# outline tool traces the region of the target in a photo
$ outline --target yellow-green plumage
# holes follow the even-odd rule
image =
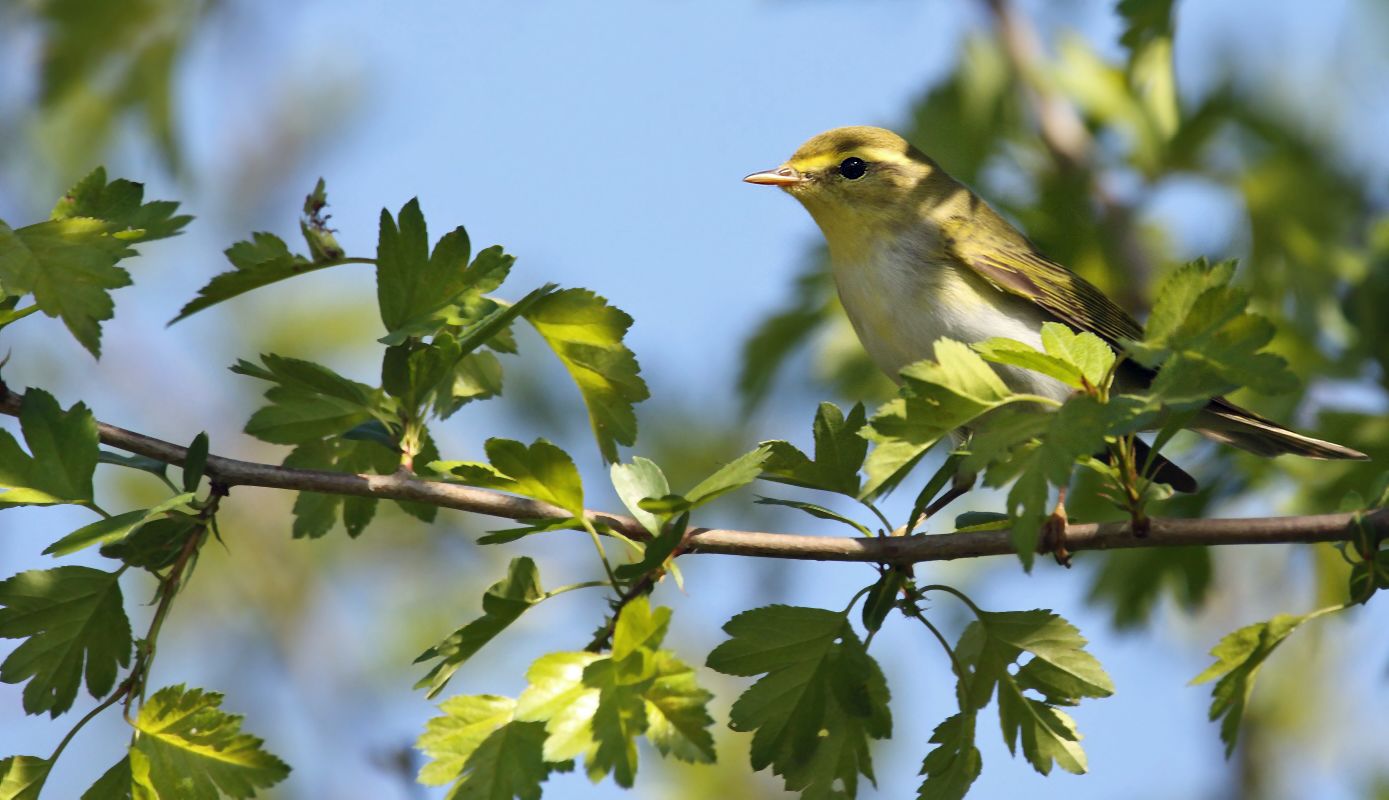
[[[945,337],[969,343],[1005,336],[1040,347],[1040,327],[1049,320],[1098,335],[1117,350],[1124,340],[1142,339],[1142,325],[1090,283],[1039,253],[1027,238],[967,188],[895,133],[879,128],[847,126],[809,139],[782,167],[748,176],[748,182],[778,185],[802,203],[825,234],[840,299],[869,355],[894,380],[901,366],[931,356],[935,340]],[[1365,459],[1353,449],[1298,434],[1217,397],[1194,419],[1192,427],[1207,436],[1265,456],[1287,453],[1322,459]],[[1071,391],[1063,383],[1027,370],[1000,366],[1003,378],[1013,389],[1062,399]],[[1131,366],[1123,381],[1146,382],[1152,374]]]

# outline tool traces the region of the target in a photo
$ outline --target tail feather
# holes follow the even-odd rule
[[[1198,432],[1207,437],[1265,457],[1291,454],[1314,459],[1331,460],[1369,460],[1368,456],[1352,448],[1300,434],[1252,412],[1234,405],[1221,397],[1216,397],[1202,412],[1193,425]]]

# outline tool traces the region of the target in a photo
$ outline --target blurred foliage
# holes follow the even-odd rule
[[[1139,312],[1154,303],[1154,286],[1182,260],[1183,223],[1156,216],[1156,198],[1192,183],[1217,191],[1242,222],[1211,256],[1241,255],[1238,282],[1280,327],[1273,348],[1305,382],[1299,392],[1236,399],[1278,419],[1311,420],[1314,433],[1389,460],[1389,326],[1379,309],[1389,298],[1389,220],[1382,191],[1353,168],[1331,141],[1230,74],[1197,95],[1185,92],[1174,71],[1175,0],[1119,0],[1119,51],[1066,33],[1033,52],[989,28],[964,37],[952,70],[904,112],[906,135],[1027,231],[1043,250]],[[510,267],[498,248],[481,251],[468,271],[469,245],[461,228],[430,251],[417,204],[399,219],[410,252],[378,257],[406,273],[432,268],[433,290],[406,297],[414,283],[382,278],[382,317],[393,338],[379,390],[304,361],[275,372],[247,362],[246,374],[276,378],[266,411],[289,415],[293,434],[263,437],[300,446],[284,463],[390,473],[405,455],[429,462],[437,449],[422,420],[501,392],[500,354],[515,353],[508,323],[527,316],[582,389],[602,454],[610,461],[636,437],[633,407],[647,392],[621,340],[630,319],[591,292],[538,290],[515,304],[490,298],[489,272]],[[444,659],[434,689],[480,647],[546,595],[522,558],[486,595],[474,582],[501,571],[501,557],[410,520],[433,509],[384,507],[374,524],[392,536],[289,545],[288,502],[234,504],[236,569],[215,569],[229,557],[215,549],[186,603],[211,609],[194,626],[263,629],[290,659],[315,633],[307,621],[330,583],[323,564],[364,564],[354,587],[391,598],[368,619],[343,621],[353,637],[396,653],[439,638],[481,594],[483,613],[429,652]],[[530,796],[548,772],[583,754],[590,775],[632,783],[639,735],[688,762],[712,758],[705,692],[686,665],[661,646],[670,613],[627,598],[606,618],[613,654],[559,653],[537,660],[519,701],[484,694],[455,698],[419,744],[435,758],[430,782]],[[176,173],[185,168],[174,90],[189,42],[219,5],[211,0],[41,0],[0,6],[0,48],[31,34],[41,42],[31,104],[0,124],[0,138],[24,137],[54,173],[80,175],[129,127]],[[890,726],[883,676],[843,614],[773,605],[748,613],[762,628],[736,631],[709,662],[728,672],[805,689],[804,703],[746,693],[733,712],[734,725],[759,732],[724,748],[717,772],[676,767],[674,783],[687,796],[768,796],[781,781],[751,784],[738,755],[778,770],[789,786],[833,796],[873,773],[867,745]],[[930,791],[962,792],[979,772],[973,718],[997,686],[1004,734],[1040,770],[1085,768],[1073,726],[1058,708],[1112,688],[1073,627],[1048,612],[982,612],[957,647],[963,658],[960,713],[938,727],[925,771]],[[137,185],[95,173],[55,208],[52,220],[0,234],[32,248],[62,281],[94,276],[80,296],[35,281],[36,270],[1,272],[0,328],[23,317],[16,292],[34,294],[38,310],[63,318],[94,355],[131,244],[168,235],[187,222],[168,204],[143,203]],[[1243,715],[1238,761],[1246,796],[1272,792],[1279,745],[1326,722],[1312,708],[1332,701],[1320,647],[1298,641],[1270,663],[1266,687],[1248,697],[1254,673],[1279,641],[1312,614],[1253,623],[1223,640],[1211,672],[1228,747]],[[851,402],[891,398],[895,388],[864,356],[840,312],[822,248],[815,248],[782,307],[748,341],[738,387],[749,410],[775,396],[776,378],[794,358],[810,364],[815,385]],[[208,693],[169,686],[140,711],[139,723],[162,731],[97,783],[113,793],[133,780],[151,792],[190,771],[237,795],[282,778],[286,770]],[[1153,502],[1152,514],[1193,517],[1270,498],[1284,513],[1365,507],[1376,467],[1283,459],[1276,464],[1182,437],[1177,461],[1193,466],[1203,491]],[[1251,569],[1204,548],[1134,550],[1087,556],[1091,600],[1125,630],[1151,623],[1164,605],[1195,613]],[[751,481],[742,432],[695,409],[645,409],[643,451],[667,467],[670,487],[736,472],[719,490]],[[344,263],[318,206],[305,208],[306,257],[264,232],[228,250],[231,266],[183,314],[301,272]],[[182,540],[206,533],[193,505],[165,509],[155,477],[122,469],[118,495],[139,509],[79,530],[81,543],[159,531],[157,563],[109,551],[155,573],[162,593]],[[570,456],[550,444],[493,440],[488,463],[463,467],[467,479],[579,508],[584,488]],[[819,448],[858,429],[822,407],[814,460],[782,441],[765,468],[790,483],[856,495],[861,451],[839,464]],[[1319,607],[1345,602],[1353,568],[1330,545],[1306,549],[1283,578],[1307,584]],[[296,535],[323,536],[339,518],[354,537],[373,521],[374,502],[303,493],[294,507]],[[97,603],[80,584],[46,584],[35,571],[7,581],[6,603],[35,597],[59,623],[82,622]],[[559,431],[582,424],[526,367],[506,374],[517,412]],[[361,331],[337,314],[319,320],[294,313],[244,333],[281,346]],[[1074,519],[1122,519],[1125,513],[1101,497],[1101,474],[1080,469],[1069,504]],[[676,545],[700,487],[644,507],[669,545]],[[53,760],[22,756],[0,762],[0,796],[19,785],[37,792]],[[770,655],[759,649],[797,631],[786,615],[815,616],[824,634]],[[61,684],[40,711],[70,704],[82,677],[68,658],[53,679]],[[85,678],[94,696],[113,690],[106,666],[129,646],[105,649]],[[207,750],[236,752],[246,777],[200,763]],[[655,548],[635,564],[643,575],[674,565]],[[772,602],[785,564],[771,563],[759,584]],[[1002,1],[986,3],[998,23],[1028,24]],[[55,487],[33,476],[10,480],[33,498]],[[76,576],[115,587],[113,576],[93,571]],[[748,508],[737,519],[749,528],[766,512]],[[100,220],[98,228],[75,230],[72,216]],[[886,614],[895,591],[877,592],[878,611]],[[907,585],[891,571],[873,588]],[[29,622],[12,632],[54,636]],[[470,270],[485,275],[465,298]],[[765,732],[792,717],[801,728]],[[41,462],[43,438],[25,439]],[[814,515],[839,513],[789,500]],[[11,437],[8,457],[28,459]],[[740,647],[757,663],[733,663]],[[233,666],[225,680],[247,681]]]

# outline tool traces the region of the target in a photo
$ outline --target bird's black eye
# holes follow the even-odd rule
[[[846,179],[853,180],[860,178],[866,173],[867,167],[867,163],[858,157],[850,157],[843,160],[839,166],[839,173]]]

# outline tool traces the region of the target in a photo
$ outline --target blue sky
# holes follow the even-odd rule
[[[369,271],[334,270],[289,283],[278,297],[255,293],[166,330],[163,323],[221,266],[220,249],[255,228],[290,236],[303,194],[319,175],[327,178],[334,219],[348,252],[372,252],[377,212],[419,195],[434,236],[465,223],[476,246],[502,242],[519,260],[509,285],[516,293],[549,280],[592,288],[637,318],[630,337],[659,404],[673,402],[723,420],[736,408],[727,382],[743,338],[784,296],[815,231],[791,199],[739,183],[745,173],[775,165],[808,136],[839,124],[893,124],[923,87],[951,68],[961,36],[984,20],[975,3],[715,2],[328,4],[227,5],[194,45],[179,91],[191,172],[183,183],[161,178],[155,155],[124,145],[110,161],[116,174],[149,181],[152,196],[179,198],[199,218],[184,238],[151,246],[107,327],[106,358],[95,364],[48,319],[15,328],[6,380],[52,387],[66,403],[85,397],[102,417],[181,442],[205,427],[222,453],[278,457],[239,434],[250,389],[223,367],[254,352],[222,333],[231,324],[251,333],[257,309],[295,307],[308,316],[299,352],[365,378],[376,370],[367,347],[378,334]],[[1078,624],[1120,688],[1116,697],[1083,705],[1075,713],[1090,756],[1091,775],[1039,777],[1001,747],[991,716],[980,729],[986,769],[972,797],[1196,797],[1225,793],[1232,776],[1205,713],[1208,691],[1185,686],[1219,633],[1273,613],[1310,608],[1311,597],[1279,596],[1278,587],[1305,567],[1285,549],[1270,548],[1221,567],[1229,587],[1198,622],[1164,611],[1151,631],[1121,637],[1085,605],[1083,575],[1045,567],[1028,577],[1010,560],[930,568],[945,580],[968,582],[986,609],[1051,607]],[[255,635],[261,622],[218,612],[229,631],[195,620],[195,608],[179,606],[157,679],[227,688],[229,705],[297,768],[287,787],[304,796],[409,798],[397,780],[369,762],[373,753],[411,739],[431,710],[400,665],[377,663],[371,643],[353,638],[354,620],[379,614],[413,578],[400,564],[335,571],[313,604],[320,655],[287,663]],[[1183,85],[1204,86],[1222,57],[1253,76],[1277,69],[1282,101],[1294,105],[1330,93],[1362,104],[1355,116],[1308,120],[1342,141],[1359,167],[1386,175],[1385,155],[1375,149],[1389,116],[1362,57],[1372,43],[1361,5],[1345,0],[1311,9],[1289,1],[1270,3],[1255,21],[1236,2],[1183,4],[1177,49]],[[676,607],[673,646],[697,663],[718,640],[717,623],[758,601],[766,585],[786,587],[785,601],[837,608],[870,577],[869,568],[700,557],[687,566],[688,596],[663,586],[656,599]],[[894,691],[895,741],[877,751],[878,797],[908,797],[931,728],[951,712],[948,668],[930,640],[901,622],[874,642]],[[1335,770],[1367,756],[1389,731],[1381,672],[1389,652],[1375,643],[1337,676],[1356,703],[1286,795],[1333,798],[1359,795]],[[538,610],[459,691],[516,692],[519,672],[556,627],[586,631],[598,612],[595,599]],[[47,564],[41,543],[88,520],[65,510],[6,511],[0,557],[9,572]],[[480,432],[557,438],[598,466],[586,436],[520,428],[502,399],[476,415],[460,414],[440,436],[463,458],[476,456]],[[83,733],[53,780],[52,797],[75,795],[120,734],[120,722],[107,718]],[[0,752],[47,752],[63,729],[19,716],[19,690],[0,685]],[[1105,4],[1058,3],[1044,23],[1072,28],[1114,53],[1117,27]],[[758,437],[803,439],[817,398],[784,393],[757,422]],[[1389,620],[1381,604],[1290,647],[1358,648]],[[588,553],[572,542],[530,547],[559,583]],[[0,219],[23,221],[44,213],[49,200],[14,189],[0,193]],[[551,783],[548,797],[629,796],[570,774]],[[1217,241],[1176,200],[1152,211],[1181,222],[1184,241]],[[653,753],[646,752],[637,797],[660,797]],[[736,524],[740,505],[731,501],[718,521]],[[130,588],[131,613],[144,598]]]

